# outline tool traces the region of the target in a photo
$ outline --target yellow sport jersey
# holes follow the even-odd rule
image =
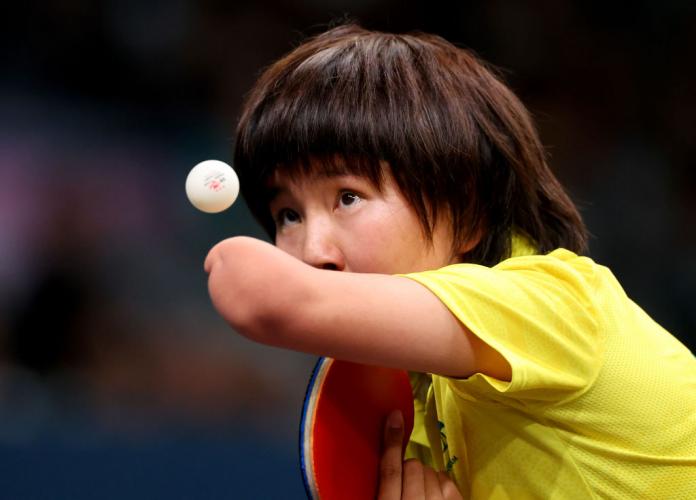
[[[480,499],[696,499],[696,359],[686,348],[627,297],[609,269],[561,248],[547,255],[526,255],[518,240],[512,257],[491,268],[470,264],[457,264],[437,270],[406,275],[432,290],[464,325],[503,355],[512,367],[512,381],[504,382],[479,373],[462,380],[427,374],[411,374],[417,419],[406,456],[419,458],[439,470],[448,470],[465,498]]]

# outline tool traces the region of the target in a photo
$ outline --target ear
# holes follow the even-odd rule
[[[469,253],[478,246],[483,236],[483,228],[479,228],[474,231],[472,235],[459,245],[455,249],[455,256],[457,257],[459,262],[467,262]]]

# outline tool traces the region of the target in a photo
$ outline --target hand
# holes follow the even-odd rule
[[[430,499],[441,500],[462,500],[462,497],[453,481],[443,472],[438,472],[416,460],[402,461],[403,453],[402,447],[404,428],[403,416],[400,411],[393,411],[387,419],[384,434],[384,449],[380,467],[379,500],[413,500]]]

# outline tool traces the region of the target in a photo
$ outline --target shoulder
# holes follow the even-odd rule
[[[545,255],[525,255],[510,258],[493,267],[468,264],[457,264],[436,270],[407,276],[430,289],[473,334],[502,355],[512,368],[513,381],[509,389],[522,390],[555,387],[563,392],[577,390],[593,378],[597,370],[606,332],[603,316],[612,314],[602,307],[607,302],[597,299],[605,294],[604,289],[614,289],[613,278],[608,270],[586,257],[579,256],[565,249],[559,249]]]
[[[583,297],[590,302],[598,288],[607,287],[621,289],[619,284],[609,269],[598,264],[588,257],[579,255],[562,248],[544,255],[535,254],[511,257],[492,267],[466,263],[451,265],[440,269],[406,275],[429,288],[438,295],[485,294],[490,299],[496,296],[504,296],[509,299],[519,295],[538,294],[545,295],[555,291],[554,297],[572,296]]]

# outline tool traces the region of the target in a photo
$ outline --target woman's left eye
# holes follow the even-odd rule
[[[345,206],[350,206],[355,204],[360,201],[360,196],[352,192],[343,192],[340,196],[340,203]]]

